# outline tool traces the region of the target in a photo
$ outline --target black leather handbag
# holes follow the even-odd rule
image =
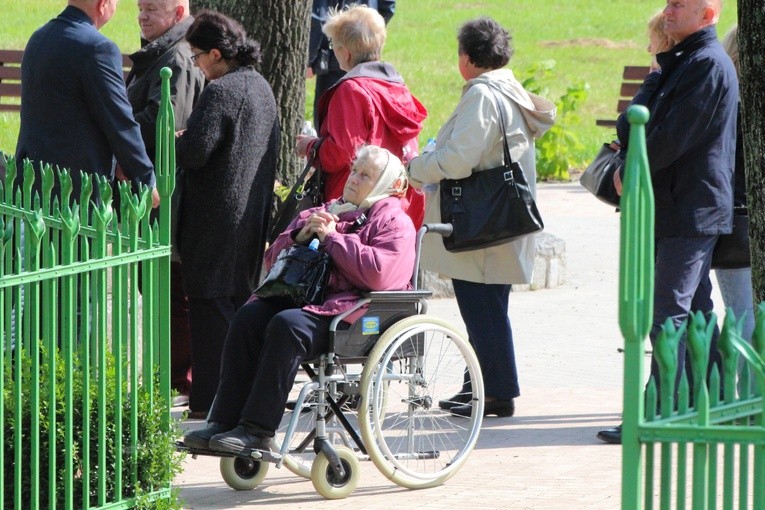
[[[318,165],[314,169],[314,163],[317,157],[319,147],[324,139],[320,139],[314,144],[303,171],[278,209],[272,219],[267,240],[271,243],[284,231],[298,214],[304,210],[322,205],[322,172]]]
[[[580,183],[598,199],[612,206],[618,207],[620,202],[620,198],[616,191],[613,181],[614,174],[620,167],[623,163],[620,154],[620,150],[613,149],[610,144],[603,144],[603,145],[595,158],[580,177]]]
[[[286,306],[301,307],[312,304],[322,304],[330,272],[330,258],[328,254],[307,246],[296,244],[281,251],[267,276],[253,294],[259,298]]]
[[[737,269],[749,267],[751,263],[750,258],[749,221],[748,213],[746,207],[734,208],[733,225],[732,233],[719,236],[713,252],[711,267],[715,269]]]
[[[506,243],[543,230],[543,221],[533,198],[523,171],[518,162],[512,160],[505,134],[506,130],[501,105],[495,94],[495,98],[499,112],[503,146],[503,165],[492,169],[474,171],[468,178],[454,180],[447,179],[440,181],[440,208],[442,222],[452,224],[453,230],[451,235],[443,238],[444,247],[451,252],[467,251],[485,248]]]

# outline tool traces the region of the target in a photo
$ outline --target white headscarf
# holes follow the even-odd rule
[[[391,196],[403,196],[407,190],[408,184],[405,168],[400,159],[384,148],[372,145],[365,145],[358,149],[353,165],[382,168],[377,181],[369,193],[358,206],[340,199],[331,203],[328,208],[329,212],[338,215],[345,212],[369,209],[374,203]]]

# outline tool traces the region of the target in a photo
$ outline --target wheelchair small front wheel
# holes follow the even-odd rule
[[[269,466],[267,462],[241,457],[223,457],[220,461],[220,471],[223,478],[227,485],[232,488],[239,491],[245,491],[254,489],[265,479]]]
[[[343,499],[350,495],[357,487],[360,475],[360,467],[358,458],[353,450],[344,446],[336,447],[336,452],[340,459],[344,472],[343,476],[338,476],[330,465],[329,459],[324,452],[320,452],[314,460],[311,469],[311,480],[314,487],[321,496],[327,499]]]

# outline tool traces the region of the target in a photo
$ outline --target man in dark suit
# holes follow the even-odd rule
[[[97,31],[113,17],[118,0],[69,0],[65,10],[34,33],[27,44],[22,62],[21,122],[15,160],[20,168],[26,158],[35,163],[50,163],[70,170],[77,197],[80,183],[79,171],[114,179],[113,158],[135,186],[143,184],[151,188],[155,186],[154,170],[143,143],[139,126],[133,116],[123,79],[121,54],[116,44]],[[154,189],[154,206],[158,204],[159,197]]]

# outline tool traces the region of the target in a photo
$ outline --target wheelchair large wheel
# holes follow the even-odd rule
[[[359,461],[354,451],[346,447],[342,446],[335,449],[338,455],[344,471],[344,476],[340,477],[331,469],[329,459],[323,451],[318,454],[313,463],[311,473],[311,480],[317,492],[326,499],[342,499],[350,495],[357,487],[360,475],[360,470]]]
[[[368,358],[361,380],[362,404],[359,413],[361,433],[370,458],[384,475],[398,485],[414,489],[439,485],[455,474],[466,460],[476,443],[482,422],[484,398],[480,367],[472,348],[459,332],[447,323],[436,318],[421,315],[407,318],[391,326],[379,340]],[[473,411],[470,418],[456,417],[438,407],[438,402],[461,392],[465,376],[470,383],[473,396]]]
[[[220,460],[220,472],[225,482],[232,488],[239,491],[244,491],[251,490],[260,485],[267,475],[269,464],[265,462],[247,458],[239,457],[222,457]]]

